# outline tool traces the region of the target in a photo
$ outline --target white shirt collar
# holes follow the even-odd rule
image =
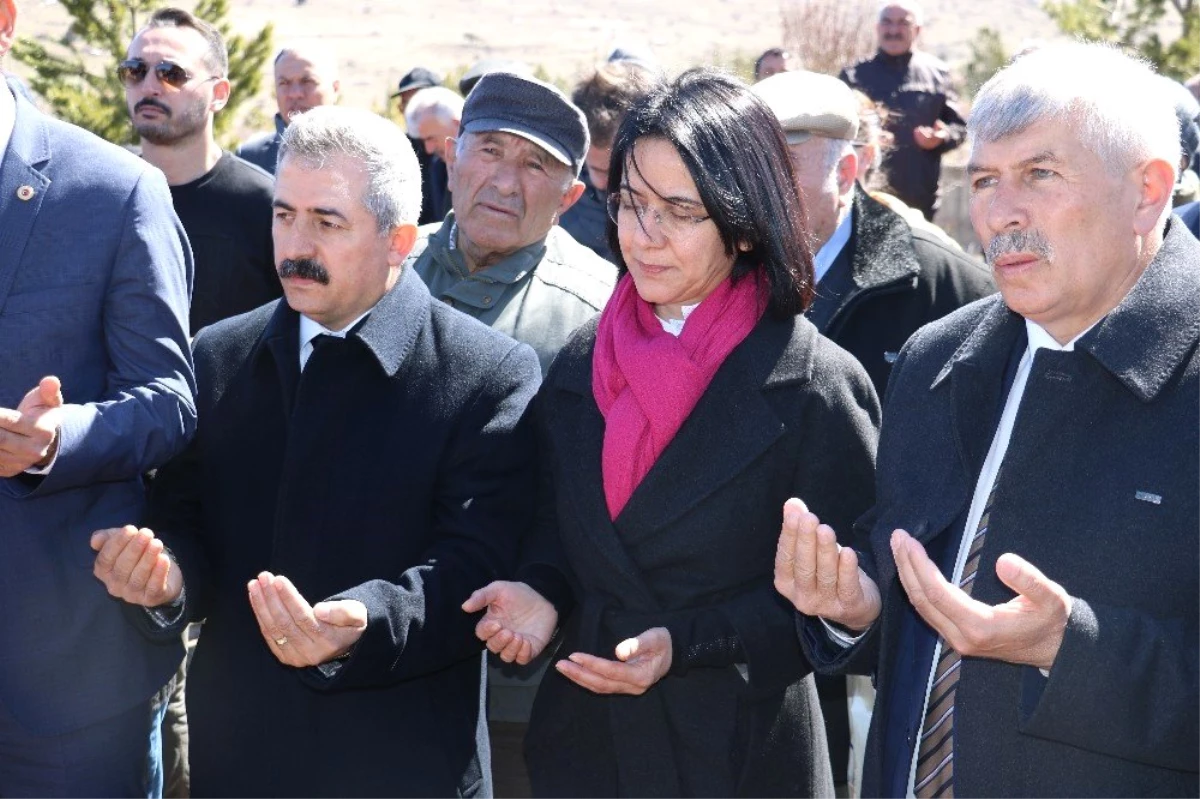
[[[814,279],[818,284],[828,271],[848,241],[852,231],[852,212],[846,212],[842,217],[830,238],[817,252],[814,258]]]
[[[336,331],[326,328],[303,314],[300,315],[299,331],[300,353],[300,367],[302,372],[313,350],[312,340],[317,336],[323,334],[344,339],[349,331],[372,311],[373,307],[362,314],[340,330]]]
[[[660,317],[656,317],[664,330],[670,334],[678,338],[681,334],[688,317],[698,307],[699,303],[689,305],[681,305],[682,319],[664,319]]]
[[[4,75],[0,71],[0,160],[2,160],[9,144],[15,125],[16,102],[10,89],[4,79]]]
[[[1098,322],[1091,325],[1065,344],[1059,344],[1043,327],[1025,318],[1028,346],[1027,353],[1031,358],[1041,348],[1059,351],[1070,352],[1074,350],[1075,343],[1092,329]]]

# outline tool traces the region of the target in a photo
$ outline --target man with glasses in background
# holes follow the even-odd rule
[[[226,47],[218,30],[182,9],[166,8],[158,10],[134,37],[118,73],[125,87],[127,105],[133,126],[141,140],[143,158],[164,172],[170,187],[173,203],[191,244],[196,267],[190,314],[191,335],[206,325],[252,309],[281,296],[282,290],[275,270],[271,237],[272,179],[265,171],[221,149],[214,136],[214,115],[226,106],[231,90]]]
[[[903,0],[883,6],[877,26],[878,52],[871,58],[845,68],[838,76],[852,88],[860,90],[889,110],[887,127],[894,137],[894,148],[885,158],[882,167],[892,193],[932,221],[939,199],[940,164],[942,156],[962,144],[966,137],[965,122],[955,104],[957,99],[946,64],[931,54],[913,48],[922,28],[923,12],[916,0]]]
[[[273,183],[270,174],[221,148],[214,137],[214,115],[226,105],[231,92],[227,48],[218,29],[178,7],[156,11],[129,44],[126,60],[118,66],[133,127],[140,139],[143,159],[162,170],[170,187],[172,202],[192,248],[195,270],[188,325],[192,336],[211,323],[251,310],[282,295],[282,289],[275,269],[271,233]],[[179,670],[163,726],[164,794],[169,797],[188,795],[187,720],[184,702],[186,663]],[[198,624],[184,636],[188,645],[196,639]]]

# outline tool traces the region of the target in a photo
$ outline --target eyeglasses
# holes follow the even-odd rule
[[[647,225],[647,220],[652,218],[656,230],[666,239],[679,240],[691,235],[701,224],[710,219],[711,215],[701,215],[687,214],[678,206],[672,206],[665,212],[641,202],[628,192],[622,191],[607,197],[607,209],[609,218],[619,226],[624,218],[627,224],[635,219],[645,234],[654,237]]]
[[[164,60],[154,65],[153,70],[159,82],[174,89],[180,89],[195,77],[181,66],[173,62]],[[145,60],[138,58],[132,58],[121,62],[118,66],[117,71],[118,78],[127,86],[131,87],[139,85],[146,77],[150,68]],[[216,79],[216,76],[211,76],[208,80]]]

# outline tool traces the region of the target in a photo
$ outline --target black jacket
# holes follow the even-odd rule
[[[955,794],[961,796],[1197,796],[1200,743],[1198,616],[1200,605],[1200,437],[1196,421],[1200,381],[1200,246],[1175,220],[1159,253],[1126,298],[1067,352],[1039,351],[1033,363],[997,487],[972,598],[993,606],[1015,596],[994,573],[998,555],[1014,551],[1075,597],[1061,647],[1048,680],[1035,668],[979,658],[963,658],[955,708]],[[879,583],[884,613],[855,648],[830,650],[817,622],[801,617],[803,643],[818,668],[874,671],[878,690],[864,769],[863,796],[902,795],[922,706],[933,651],[917,656],[931,632],[915,616],[896,574],[888,539],[895,528],[908,529],[931,551],[956,552],[970,501],[1003,406],[1006,366],[1026,346],[1024,321],[997,296],[980,301],[920,331],[904,349],[889,388],[879,451],[876,506],[857,526],[864,563]]]
[[[853,200],[852,233],[844,248],[816,289],[816,298],[806,314],[819,330],[857,357],[867,371],[880,397],[884,396],[891,367],[904,343],[918,328],[995,291],[989,270],[978,262],[948,247],[934,236],[909,226],[903,219],[856,187]]]
[[[560,658],[578,650],[610,658],[618,641],[659,625],[670,629],[674,650],[673,670],[641,697],[597,696],[549,669],[535,701],[526,749],[535,796],[832,795],[824,733],[809,668],[792,631],[792,611],[772,587],[772,567],[784,500],[796,495],[845,525],[870,503],[877,402],[861,367],[800,317],[783,321],[765,318],[728,357],[689,417],[614,522],[608,514],[600,475],[604,422],[592,393],[592,361],[596,323],[583,327],[560,353],[538,398],[544,481],[538,532],[557,545],[578,606],[562,623]],[[746,665],[748,683],[735,665]]]
[[[195,339],[201,430],[184,456],[161,470],[153,491],[151,524],[175,552],[184,574],[187,615],[207,620],[197,646],[187,685],[192,787],[195,795],[400,796],[491,795],[477,622],[459,606],[476,589],[512,570],[518,534],[531,523],[535,440],[519,420],[540,379],[538,361],[530,349],[431,299],[420,278],[407,269],[356,334],[320,347],[300,374],[298,360],[298,315],[282,301],[208,327]],[[331,677],[317,669],[297,669],[279,664],[262,638],[248,602],[246,585],[261,569],[288,576],[310,603],[333,597],[361,600],[370,612],[366,632]]]
[[[966,137],[966,123],[956,106],[956,95],[945,63],[928,53],[916,50],[898,57],[878,51],[875,56],[844,69],[838,76],[852,88],[862,91],[873,100],[886,106],[890,113],[886,128],[894,135],[894,148],[884,158],[882,168],[892,192],[907,204],[919,210],[930,219],[939,201],[940,162],[943,154],[961,145]],[[948,138],[941,146],[932,150],[923,150],[913,140],[913,129],[919,126],[931,126],[939,120],[945,124]]]

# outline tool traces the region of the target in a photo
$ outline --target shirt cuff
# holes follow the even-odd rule
[[[817,618],[825,629],[831,641],[838,646],[843,649],[851,647],[861,640],[866,631],[857,635],[852,635],[843,630],[839,629],[831,624],[823,618]]]

